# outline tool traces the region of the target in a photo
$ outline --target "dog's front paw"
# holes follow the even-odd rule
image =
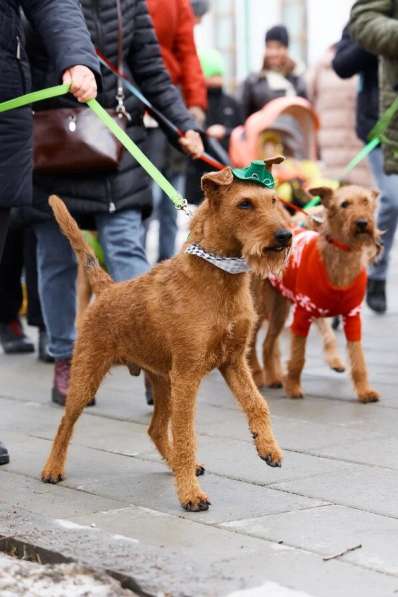
[[[304,393],[300,384],[287,378],[286,378],[284,382],[284,388],[287,396],[292,399],[300,399],[304,398]]]
[[[378,392],[370,388],[358,394],[358,401],[364,404],[367,403],[371,403],[379,401],[380,396]]]
[[[265,443],[261,446],[256,442],[257,451],[261,459],[265,461],[269,466],[274,467],[281,467],[282,465],[283,453],[279,447],[276,443],[268,444],[270,443]]]
[[[61,470],[57,468],[51,468],[47,466],[43,469],[43,470],[41,474],[41,480],[46,483],[55,484],[56,484],[61,481],[64,480],[64,472]]]
[[[181,500],[181,504],[184,509],[191,512],[195,512],[204,511],[208,510],[211,504],[206,494],[202,492],[197,493],[192,495],[188,497],[188,496]]]
[[[344,364],[339,357],[335,357],[328,360],[328,364],[330,368],[336,372],[342,373],[345,372],[345,366]]]

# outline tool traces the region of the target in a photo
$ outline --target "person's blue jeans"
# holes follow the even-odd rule
[[[159,222],[159,233],[158,260],[159,262],[170,258],[174,256],[176,249],[176,240],[178,228],[177,219],[177,211],[174,205],[168,196],[158,188],[154,187],[153,194],[154,198],[155,214]],[[173,174],[170,172],[164,172],[170,183],[180,192],[183,185],[182,175],[178,174]],[[156,194],[159,190],[159,195]]]
[[[373,280],[386,280],[390,254],[393,244],[398,221],[398,174],[385,175],[384,168],[383,152],[381,148],[375,148],[369,155],[369,160],[373,174],[381,193],[379,202],[378,219],[378,228],[383,231],[382,240],[384,247],[383,255],[380,260],[369,269],[369,278]]]
[[[38,273],[39,291],[45,323],[49,338],[49,352],[56,359],[68,358],[72,355],[75,336],[77,262],[68,240],[64,237],[55,221],[53,220],[36,224]],[[142,242],[143,237],[141,212],[137,210],[127,210],[110,214],[100,214],[95,217],[100,242],[104,251],[107,269],[114,281],[123,281],[145,273],[149,268]]]

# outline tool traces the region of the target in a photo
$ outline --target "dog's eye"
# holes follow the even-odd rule
[[[272,198],[272,203],[273,205],[276,204],[276,198],[274,195]]]
[[[348,200],[346,200],[342,202],[341,205],[342,208],[346,208],[349,207],[350,203]]]
[[[246,200],[242,200],[238,205],[239,209],[249,209],[253,208],[253,204],[252,203],[249,199],[244,199]]]

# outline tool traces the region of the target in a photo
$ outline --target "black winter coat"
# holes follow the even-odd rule
[[[252,114],[260,110],[269,102],[273,100],[286,95],[286,89],[282,86],[281,88],[271,85],[266,72],[263,71],[259,73],[253,73],[248,76],[243,83],[240,94],[244,118],[246,119]],[[304,78],[298,72],[294,72],[282,78],[293,87],[297,95],[304,98],[307,98],[306,86]],[[272,77],[272,73],[269,75]]]
[[[243,117],[241,105],[235,98],[225,93],[222,88],[210,88],[208,91],[208,109],[205,124],[205,129],[215,124],[220,124],[226,127],[226,136],[219,142],[228,154],[230,138],[233,129],[243,123]],[[200,162],[190,161],[187,168],[185,195],[190,203],[195,204],[199,204],[203,197],[200,181],[203,174],[210,171],[215,168],[203,166]]]
[[[92,214],[109,213],[129,208],[139,208],[145,216],[151,212],[152,196],[149,177],[132,157],[125,151],[117,172],[97,173],[63,176],[52,176],[34,175],[34,206],[48,213],[48,195],[55,193],[62,197],[81,225],[93,226]],[[183,131],[195,127],[195,122],[184,105],[178,91],[172,84],[163,62],[145,0],[121,0],[124,29],[124,73],[133,80],[152,103]],[[82,6],[88,28],[95,46],[113,63],[117,65],[117,10],[115,0],[82,0]],[[55,72],[49,69],[42,51],[33,43],[27,43],[32,72],[33,88],[39,88],[54,85]],[[128,135],[145,151],[146,131],[142,122],[144,111],[141,103],[127,91],[125,105],[132,118],[127,130]],[[103,88],[97,99],[104,108],[116,108],[117,78],[109,71],[102,68]],[[75,101],[70,95],[41,104],[39,108],[64,107]]]
[[[62,74],[68,67],[78,64],[86,65],[99,75],[99,66],[81,13],[76,0],[0,0],[0,103],[30,91],[30,78],[25,51],[22,45],[22,34],[19,10],[22,6],[27,16],[42,38],[51,57],[55,80],[57,84],[61,81]],[[18,110],[0,114],[0,208],[25,205],[31,203],[32,187],[32,120],[30,108],[23,108]]]
[[[332,65],[337,75],[342,78],[349,78],[357,74],[360,76],[360,85],[357,97],[356,124],[356,131],[359,138],[366,143],[370,132],[378,120],[379,112],[378,57],[360,47],[358,43],[352,39],[347,25],[343,31],[342,39],[338,43],[336,47],[336,52]]]

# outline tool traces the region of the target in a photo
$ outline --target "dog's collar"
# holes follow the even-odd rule
[[[199,244],[194,243],[187,246],[184,253],[186,253],[197,256],[224,271],[231,274],[239,274],[249,272],[250,268],[246,260],[242,257],[226,257],[205,251]]]
[[[351,251],[351,247],[349,245],[339,241],[333,238],[329,235],[326,235],[326,239],[328,243],[334,246],[343,251],[347,252]]]

